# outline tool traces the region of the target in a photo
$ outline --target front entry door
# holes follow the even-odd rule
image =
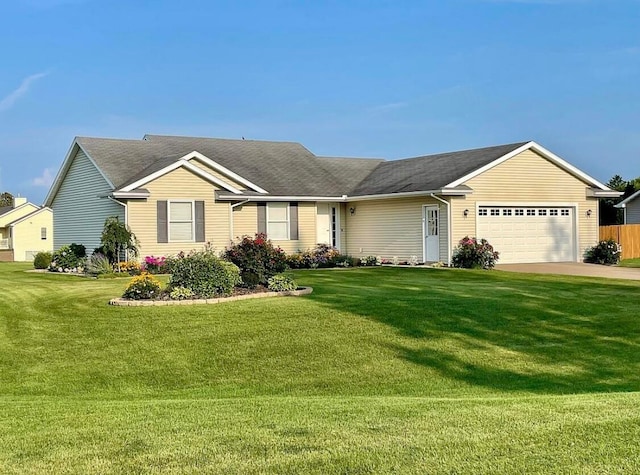
[[[439,210],[438,206],[423,206],[424,248],[424,262],[436,262],[440,260],[439,245],[439,233],[440,223]]]
[[[329,245],[339,250],[341,249],[341,241],[340,203],[317,203],[317,242]]]

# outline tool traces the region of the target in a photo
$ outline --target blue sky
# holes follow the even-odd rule
[[[615,173],[629,179],[640,175],[640,0],[576,0],[300,1],[110,0],[14,0],[0,5],[0,188],[41,203],[75,135],[140,139],[145,133],[299,141],[319,155],[399,158],[527,140],[537,141],[599,180],[606,181]]]

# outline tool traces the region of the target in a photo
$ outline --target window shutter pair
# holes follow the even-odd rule
[[[161,200],[157,202],[157,243],[168,243],[168,202],[165,200]],[[205,224],[204,201],[195,201],[194,211],[195,227],[195,242],[205,242]]]
[[[299,240],[298,211],[298,202],[290,202],[289,207],[290,240]],[[257,202],[257,232],[260,234],[267,234],[266,208],[267,204],[264,202]]]

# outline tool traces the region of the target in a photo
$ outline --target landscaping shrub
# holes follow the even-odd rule
[[[169,287],[172,291],[180,286],[191,290],[196,297],[207,298],[231,294],[235,286],[241,284],[240,269],[236,265],[218,258],[213,251],[208,250],[194,251],[186,255],[183,254],[171,260],[171,276],[169,282]]]
[[[84,272],[85,258],[80,258],[72,251],[70,246],[63,246],[52,254],[52,260],[48,270],[55,272]]]
[[[113,272],[112,266],[107,257],[99,253],[95,253],[88,259],[86,269],[86,273],[94,276],[108,274]]]
[[[35,269],[47,269],[50,265],[52,261],[52,253],[44,251],[42,252],[38,252],[34,257],[33,265]]]
[[[74,255],[79,259],[83,259],[87,257],[86,251],[86,247],[82,244],[70,243],[69,248]]]
[[[373,256],[368,256],[361,258],[359,264],[361,266],[378,266],[382,264],[382,259],[378,256],[379,257]]]
[[[308,268],[314,269],[319,268],[344,267],[353,267],[358,265],[360,261],[350,256],[342,254],[335,248],[325,244],[320,243],[313,249],[308,250],[301,253],[295,254],[288,256],[286,261],[289,268],[293,269]]]
[[[136,300],[157,298],[160,294],[161,288],[160,282],[153,276],[147,273],[143,273],[138,276],[136,276],[131,280],[123,294],[123,298]]]
[[[286,268],[286,256],[282,249],[274,247],[271,241],[267,239],[265,234],[256,234],[254,238],[247,236],[243,237],[239,243],[233,244],[224,251],[224,258],[237,266],[240,270],[243,283],[250,288],[260,284],[267,285],[268,279],[278,273],[283,272]]]
[[[613,239],[600,241],[597,245],[587,249],[585,253],[585,262],[606,265],[614,265],[619,263],[621,255],[621,246]]]
[[[291,275],[285,274],[279,274],[272,277],[268,279],[268,289],[272,291],[278,292],[283,291],[292,291],[297,289],[297,284]]]
[[[484,239],[478,240],[474,237],[471,238],[467,236],[460,241],[458,246],[454,250],[452,260],[452,266],[460,268],[483,269],[492,269],[495,265],[499,257],[499,253],[495,251],[493,247]]]
[[[192,298],[194,295],[193,291],[188,288],[179,286],[171,290],[169,295],[172,300],[184,300]]]
[[[142,264],[142,269],[152,274],[160,274],[166,272],[166,258],[164,257],[146,256]]]

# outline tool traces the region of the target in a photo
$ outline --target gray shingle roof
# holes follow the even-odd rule
[[[435,190],[485,165],[525,144],[527,142],[471,150],[389,161],[377,159],[318,157],[299,143],[172,136],[148,135],[142,140],[127,140],[80,137],[76,140],[118,190],[169,165],[190,152],[197,151],[274,195],[319,196],[363,195]]]
[[[13,206],[3,206],[5,207],[0,207],[0,216],[1,216],[7,213],[13,209],[14,209]]]
[[[380,163],[373,172],[369,175],[351,191],[350,195],[355,196],[420,191],[437,190],[458,179],[490,163],[529,142],[512,144],[454,152],[389,161]]]

